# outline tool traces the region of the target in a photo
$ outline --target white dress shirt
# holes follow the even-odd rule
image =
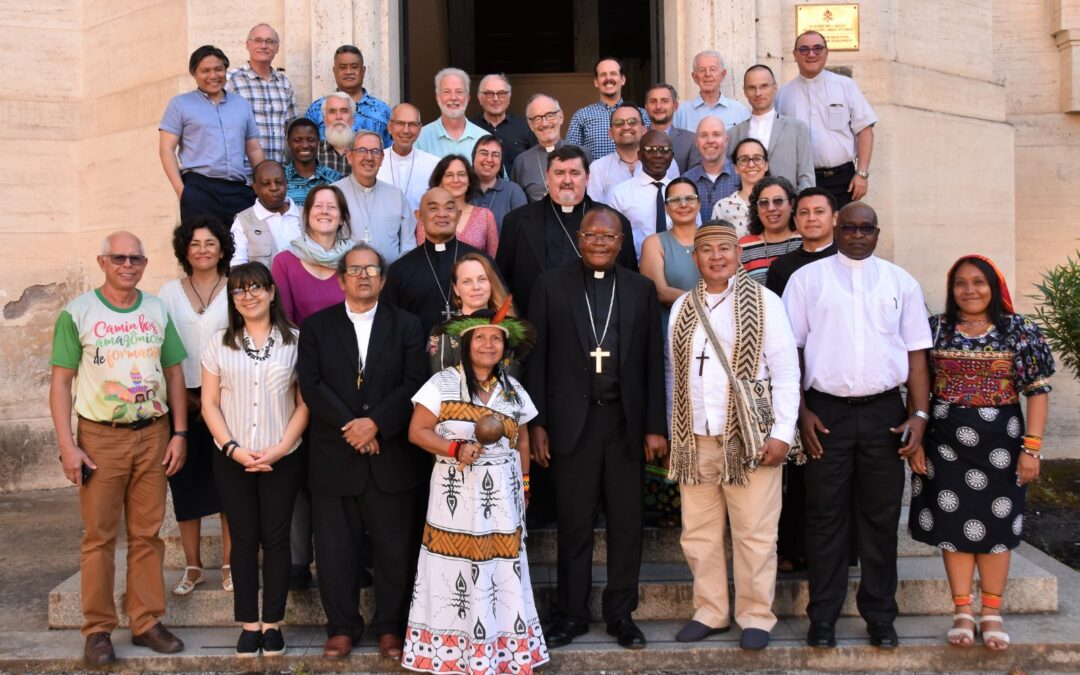
[[[377,174],[377,180],[393,186],[403,191],[412,212],[418,210],[421,198],[428,189],[428,181],[439,160],[436,156],[414,147],[408,155],[402,157],[391,147],[386,149],[383,162]]]
[[[874,256],[861,260],[855,260],[839,254],[811,263],[793,273],[784,291],[783,300],[798,347],[804,349],[804,387],[841,397],[869,396],[887,391],[905,382],[909,372],[908,352],[931,348],[932,341],[923,294],[916,280],[900,267]]]
[[[657,180],[640,170],[633,178],[617,185],[608,196],[608,205],[620,212],[631,222],[636,256],[640,259],[642,243],[647,236],[656,233],[656,194],[657,188],[653,183]],[[661,181],[664,190],[674,177],[670,171]],[[672,226],[670,216],[665,215],[668,230]],[[701,222],[699,213],[696,224]],[[671,166],[675,167],[674,161]]]
[[[752,114],[749,121],[749,138],[753,138],[759,141],[763,147],[768,148],[769,146],[773,124],[776,118],[777,114],[774,108],[762,115]]]
[[[636,159],[632,166],[621,160],[617,151],[598,159],[590,164],[587,194],[593,201],[608,204],[614,188],[620,184],[642,174],[642,168],[641,161]],[[680,175],[677,164],[672,160],[665,181],[665,185],[672,179]]]
[[[371,188],[360,185],[352,175],[334,183],[344,194],[349,208],[349,220],[353,242],[366,241],[384,256],[388,266],[416,246],[415,225],[415,210],[409,208],[409,204],[403,192],[394,186],[379,180]]]
[[[301,220],[301,210],[290,198],[286,197],[288,208],[284,214],[280,214],[267,210],[257,198],[253,206],[254,213],[259,222],[264,224],[273,237],[275,250],[278,252],[290,250],[290,243],[301,236],[302,232]],[[230,268],[249,262],[248,240],[239,219],[235,219],[231,229],[235,245],[234,254],[230,262]]]
[[[781,299],[767,289],[763,289],[765,324],[763,348],[757,379],[770,378],[775,420],[769,435],[790,445],[794,438],[800,398],[799,385],[800,374],[797,349]],[[719,361],[703,327],[698,325],[692,339],[689,373],[689,392],[692,404],[695,435],[714,436],[724,434],[730,386],[726,371]],[[728,290],[721,294],[706,294],[707,310],[713,330],[729,363],[734,341],[733,301],[730,280]],[[668,330],[669,350],[679,310],[688,299],[689,293],[679,297],[673,304]],[[674,390],[674,374],[669,367],[667,387],[669,398]],[[697,360],[704,353],[707,358],[702,361]]]
[[[855,136],[865,128],[876,124],[877,118],[853,79],[824,70],[812,80],[799,75],[779,89],[776,101],[776,110],[781,114],[799,119],[809,127],[815,168],[832,168],[854,161],[856,157]]]
[[[366,368],[367,360],[367,355],[371,332],[373,322],[377,308],[377,303],[368,311],[359,313],[353,312],[346,301],[345,308],[347,317],[349,318],[353,325],[356,337],[361,368],[361,373]]]

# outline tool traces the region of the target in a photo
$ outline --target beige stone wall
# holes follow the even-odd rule
[[[265,0],[228,4],[197,0],[45,0],[27,5],[7,2],[0,11],[0,51],[5,54],[5,77],[0,80],[0,160],[6,168],[0,191],[8,216],[0,222],[0,379],[0,490],[60,485],[47,405],[49,347],[54,316],[70,297],[98,283],[100,276],[94,257],[103,234],[123,226],[143,236],[151,261],[142,286],[152,292],[177,273],[169,243],[178,208],[157,158],[157,123],[169,98],[193,86],[185,67],[190,51],[201,44],[216,43],[238,64],[245,60],[243,41],[251,25],[264,19],[276,27],[284,41],[276,65],[287,70],[302,106],[334,86],[329,67],[333,48],[350,41],[364,49],[368,70],[366,87],[387,101],[400,99],[399,1],[393,0]],[[1023,311],[1040,271],[1078,249],[1080,197],[1080,116],[1065,113],[1080,86],[1066,87],[1075,77],[1078,0],[1048,0],[1044,2],[886,0],[862,4],[862,50],[832,55],[831,63],[849,68],[880,116],[869,201],[878,208],[884,228],[881,250],[921,279],[932,311],[942,307],[944,269],[955,257],[976,247],[996,259],[1006,272]],[[711,47],[725,54],[730,72],[725,92],[741,99],[741,72],[754,61],[768,63],[785,82],[797,72],[790,57],[795,15],[793,0],[673,0],[664,3],[666,78],[692,98],[689,61],[696,51]],[[1080,387],[1064,372],[1057,377],[1049,434],[1051,451],[1080,455]]]

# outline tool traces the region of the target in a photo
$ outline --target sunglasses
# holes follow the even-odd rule
[[[134,267],[139,267],[147,263],[147,257],[143,255],[133,255],[107,254],[104,256],[109,259],[111,263],[117,266],[121,266],[128,262]]]
[[[697,203],[699,200],[699,195],[685,195],[681,196],[669,197],[665,199],[665,203],[669,205],[685,205]]]
[[[778,209],[788,202],[788,198],[779,196],[771,199],[767,198],[760,199],[756,202],[758,209],[768,209],[771,205],[773,209]]]
[[[801,56],[806,56],[812,52],[815,55],[820,55],[827,49],[825,45],[819,45],[809,46],[804,45],[797,48],[796,50]]]
[[[838,225],[838,229],[844,234],[850,236],[857,233],[867,237],[874,235],[879,230],[878,226],[866,224],[860,225],[848,224]]]

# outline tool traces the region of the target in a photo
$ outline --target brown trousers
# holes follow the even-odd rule
[[[80,419],[78,423],[78,442],[97,467],[88,483],[80,489],[80,511],[85,529],[81,546],[81,594],[84,619],[82,630],[84,636],[96,632],[111,632],[118,624],[114,595],[116,537],[122,511],[126,517],[127,547],[127,575],[125,608],[133,635],[151,629],[166,609],[163,573],[164,544],[159,535],[164,516],[167,481],[162,463],[169,437],[169,424],[161,417],[155,423],[138,430],[114,428]]]
[[[772,610],[775,590],[777,564],[776,551],[777,532],[782,500],[782,467],[760,467],[751,474],[749,486],[734,486],[720,483],[720,467],[723,454],[722,437],[695,436],[701,480],[698,485],[680,485],[683,528],[680,542],[694,578],[693,593],[694,619],[713,628],[727,627],[731,622],[726,557],[724,544],[726,523],[730,519],[734,558],[735,620],[742,629],[753,628],[771,631],[777,620]]]

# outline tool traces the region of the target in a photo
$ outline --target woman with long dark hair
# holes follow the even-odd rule
[[[182,363],[187,391],[188,435],[188,455],[183,467],[168,479],[185,557],[185,573],[172,591],[176,595],[188,595],[204,581],[203,564],[200,548],[202,518],[222,512],[213,473],[214,444],[201,412],[201,355],[215,335],[227,326],[227,277],[234,250],[233,238],[227,225],[216,218],[198,217],[179,224],[173,232],[173,250],[185,276],[162,285],[159,296],[165,305],[181,339],[191,352]],[[221,514],[221,533],[223,552],[222,585],[225,591],[233,591],[229,558],[231,546],[226,514]]]
[[[429,180],[429,188],[441,187],[450,192],[457,204],[459,215],[455,236],[461,241],[481,249],[493,259],[498,249],[499,233],[494,213],[487,208],[469,202],[481,194],[480,182],[468,159],[460,155],[447,155],[440,160],[434,169]],[[421,245],[426,241],[422,224],[418,222],[416,230],[417,245]]]
[[[296,494],[303,476],[303,457],[295,454],[308,420],[308,410],[300,395],[296,372],[298,332],[287,320],[269,270],[260,263],[246,263],[232,269],[228,285],[228,325],[208,346],[202,358],[203,406],[205,420],[221,452],[215,453],[214,473],[233,538],[231,560],[234,588],[234,619],[243,624],[236,650],[238,656],[279,655],[287,649],[278,623],[284,619],[290,572],[290,523]],[[262,613],[259,601],[259,548],[262,552]]]
[[[935,341],[930,353],[932,392],[930,419],[922,447],[910,459],[913,472],[909,527],[915,540],[941,548],[955,609],[953,626],[946,635],[950,644],[963,647],[973,645],[977,623],[985,646],[997,652],[1009,648],[1000,609],[1008,575],[1011,550],[1020,544],[1028,484],[1037,478],[1054,363],[1051,351],[1035,322],[1015,312],[1005,280],[995,265],[983,256],[971,255],[960,258],[948,271],[945,313],[929,318]],[[978,622],[972,614],[973,574],[978,568],[981,608]],[[1021,394],[1028,398],[1026,428],[1019,398]]]
[[[751,278],[764,286],[769,266],[778,257],[801,247],[802,239],[796,232],[794,217],[794,202],[797,195],[794,188],[786,178],[769,176],[756,183],[750,194],[750,217],[748,227],[749,234],[738,240],[742,250],[740,261]]]

